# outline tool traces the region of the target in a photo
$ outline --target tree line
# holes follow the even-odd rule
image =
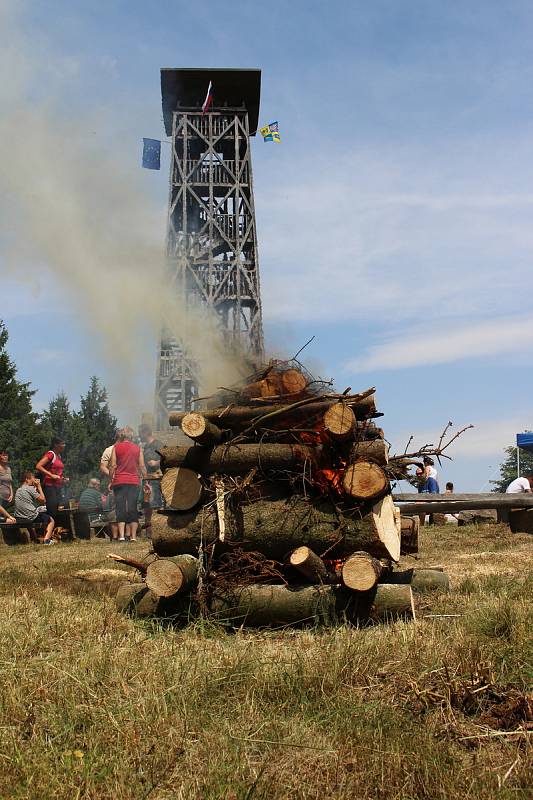
[[[91,377],[87,392],[81,396],[79,409],[73,409],[66,395],[61,391],[51,399],[46,409],[41,413],[34,412],[32,405],[32,399],[36,392],[29,383],[18,380],[16,365],[8,353],[8,330],[0,319],[0,449],[7,450],[15,484],[19,481],[22,471],[33,468],[38,460],[49,447],[52,436],[63,438],[67,445],[64,455],[65,473],[70,479],[72,492],[76,496],[90,477],[98,475],[101,454],[105,448],[114,442],[117,420],[110,410],[106,389],[96,376]]]

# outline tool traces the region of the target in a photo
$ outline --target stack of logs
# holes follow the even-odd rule
[[[119,588],[117,607],[137,614],[188,618],[198,614],[240,625],[331,624],[415,617],[411,582],[412,574],[393,572],[402,551],[417,552],[418,518],[402,520],[391,495],[388,446],[382,429],[373,421],[378,417],[374,388],[358,394],[335,394],[313,381],[298,363],[272,362],[243,387],[216,398],[215,406],[203,411],[170,414],[170,426],[179,427],[191,444],[163,447],[161,488],[166,508],[152,515],[152,557],[139,567],[144,581]],[[437,584],[446,579],[439,572],[435,579]]]

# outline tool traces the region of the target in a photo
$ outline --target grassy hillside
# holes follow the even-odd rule
[[[0,655],[2,690],[0,697],[0,794],[2,798],[150,800],[195,799],[265,800],[350,798],[383,800],[531,798],[533,724],[525,731],[526,697],[533,684],[531,536],[511,535],[504,526],[454,529],[450,526],[422,531],[420,560],[405,559],[405,566],[443,564],[451,575],[452,593],[421,598],[418,624],[401,623],[367,629],[293,630],[229,633],[205,623],[174,631],[116,614],[111,598],[98,596],[69,577],[76,569],[111,565],[104,557],[118,545],[84,543],[51,547],[0,547]],[[126,546],[128,554],[141,554],[147,546]]]

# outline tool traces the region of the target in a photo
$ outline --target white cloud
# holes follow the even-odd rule
[[[351,361],[346,365],[347,369],[358,371],[410,368],[424,365],[448,363],[470,358],[500,355],[506,353],[516,354],[530,351],[533,345],[533,317],[506,317],[486,322],[459,326],[445,325],[437,332],[433,333],[428,329],[420,329],[408,336],[400,336],[391,341],[371,347],[365,356]]]
[[[278,164],[260,162],[256,184],[264,311],[266,317],[275,320],[351,322],[370,319],[383,327],[423,319],[439,320],[450,315],[481,319],[490,315],[512,313],[518,295],[533,288],[533,233],[530,222],[533,195],[524,181],[523,164],[529,162],[533,153],[530,143],[520,133],[476,140],[432,141],[423,150],[415,140],[410,147],[390,146],[385,151],[370,147],[342,152],[339,143],[329,143],[334,156],[329,162],[318,152],[293,153]]]

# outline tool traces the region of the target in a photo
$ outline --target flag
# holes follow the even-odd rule
[[[212,86],[212,82],[210,80],[207,92],[206,97],[202,106],[202,116],[209,110],[212,104],[213,100]]]
[[[142,166],[143,168],[155,170],[160,170],[161,141],[149,138],[143,138],[143,143]]]
[[[278,123],[279,122],[275,121],[261,128],[260,132],[263,137],[265,142],[272,142],[281,143],[281,138],[280,136]]]

